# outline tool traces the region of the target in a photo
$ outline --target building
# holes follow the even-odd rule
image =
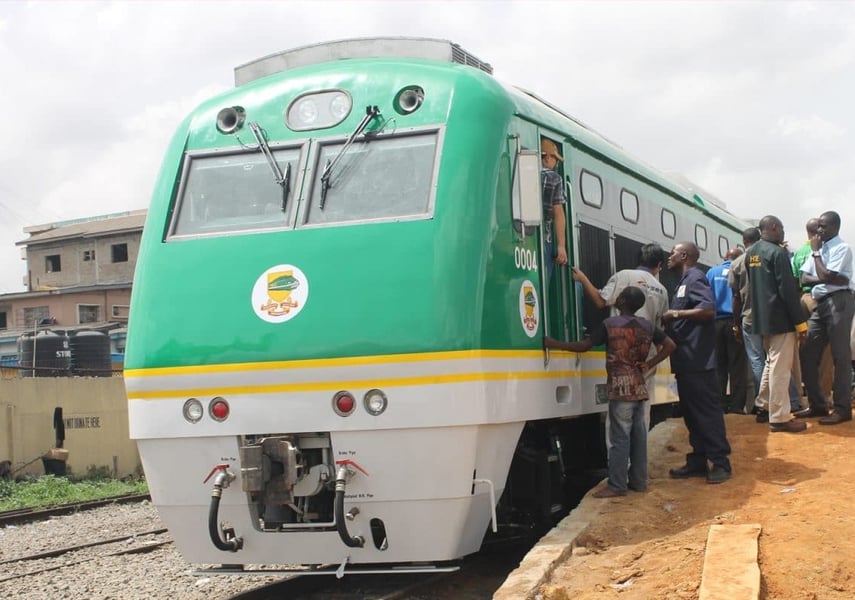
[[[132,283],[146,211],[138,210],[127,212],[27,227],[23,230],[29,237],[16,243],[22,250],[22,257],[27,261],[24,281],[27,291],[0,295],[0,359],[3,365],[17,364],[17,341],[23,335],[45,327],[52,330],[69,332],[80,329],[93,329],[110,333],[113,353],[121,354],[124,350],[124,337],[128,316]]]

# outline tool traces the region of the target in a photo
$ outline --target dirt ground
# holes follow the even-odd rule
[[[768,425],[756,423],[754,417],[728,413],[726,420],[728,438],[732,447],[733,478],[723,484],[710,485],[703,479],[674,480],[668,477],[668,468],[682,466],[689,443],[683,421],[672,419],[650,432],[649,459],[649,492],[608,499],[585,498],[578,509],[590,525],[570,557],[556,569],[537,597],[543,600],[600,600],[616,598],[623,600],[698,599],[707,537],[711,524],[758,524],[762,527],[759,540],[760,598],[788,600],[839,600],[855,598],[855,454],[855,420],[835,426],[820,426],[815,418],[807,420],[809,429],[801,433],[770,433]]]

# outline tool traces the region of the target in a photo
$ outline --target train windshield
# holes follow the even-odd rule
[[[194,235],[286,227],[293,207],[293,175],[297,170],[300,154],[300,148],[284,149],[273,149],[273,155],[286,180],[281,184],[277,183],[263,153],[253,150],[237,153],[187,155],[183,179],[171,235]]]
[[[311,196],[306,210],[305,223],[316,225],[362,220],[395,219],[411,217],[417,218],[429,214],[432,199],[438,132],[432,131],[405,135],[360,138],[344,151],[335,168],[325,194],[321,180],[324,165],[336,158],[344,147],[344,142],[320,145]]]

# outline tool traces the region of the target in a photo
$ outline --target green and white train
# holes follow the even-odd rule
[[[187,562],[210,564],[298,564],[345,573],[362,570],[452,568],[456,560],[479,549],[489,527],[545,524],[569,508],[565,482],[577,470],[605,464],[602,436],[604,353],[546,352],[542,335],[573,341],[604,316],[585,302],[563,266],[546,282],[541,232],[540,140],[549,137],[561,150],[568,196],[567,241],[571,264],[579,266],[599,285],[615,270],[634,266],[639,245],[654,240],[669,249],[676,241],[697,240],[704,264],[717,264],[747,224],[684,188],[533,94],[498,82],[488,66],[449,41],[392,38],[338,41],[272,55],[235,69],[237,87],[204,103],[183,121],[167,151],[148,212],[134,285],[125,366],[131,436],[136,439],[154,502]],[[665,373],[655,387],[656,402],[671,401]]]

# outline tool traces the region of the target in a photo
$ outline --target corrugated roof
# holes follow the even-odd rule
[[[29,238],[16,242],[16,246],[27,246],[74,238],[85,238],[102,237],[119,233],[135,231],[141,231],[145,221],[147,211],[141,210],[76,221],[62,222],[40,226],[28,227],[24,230],[31,233]]]

